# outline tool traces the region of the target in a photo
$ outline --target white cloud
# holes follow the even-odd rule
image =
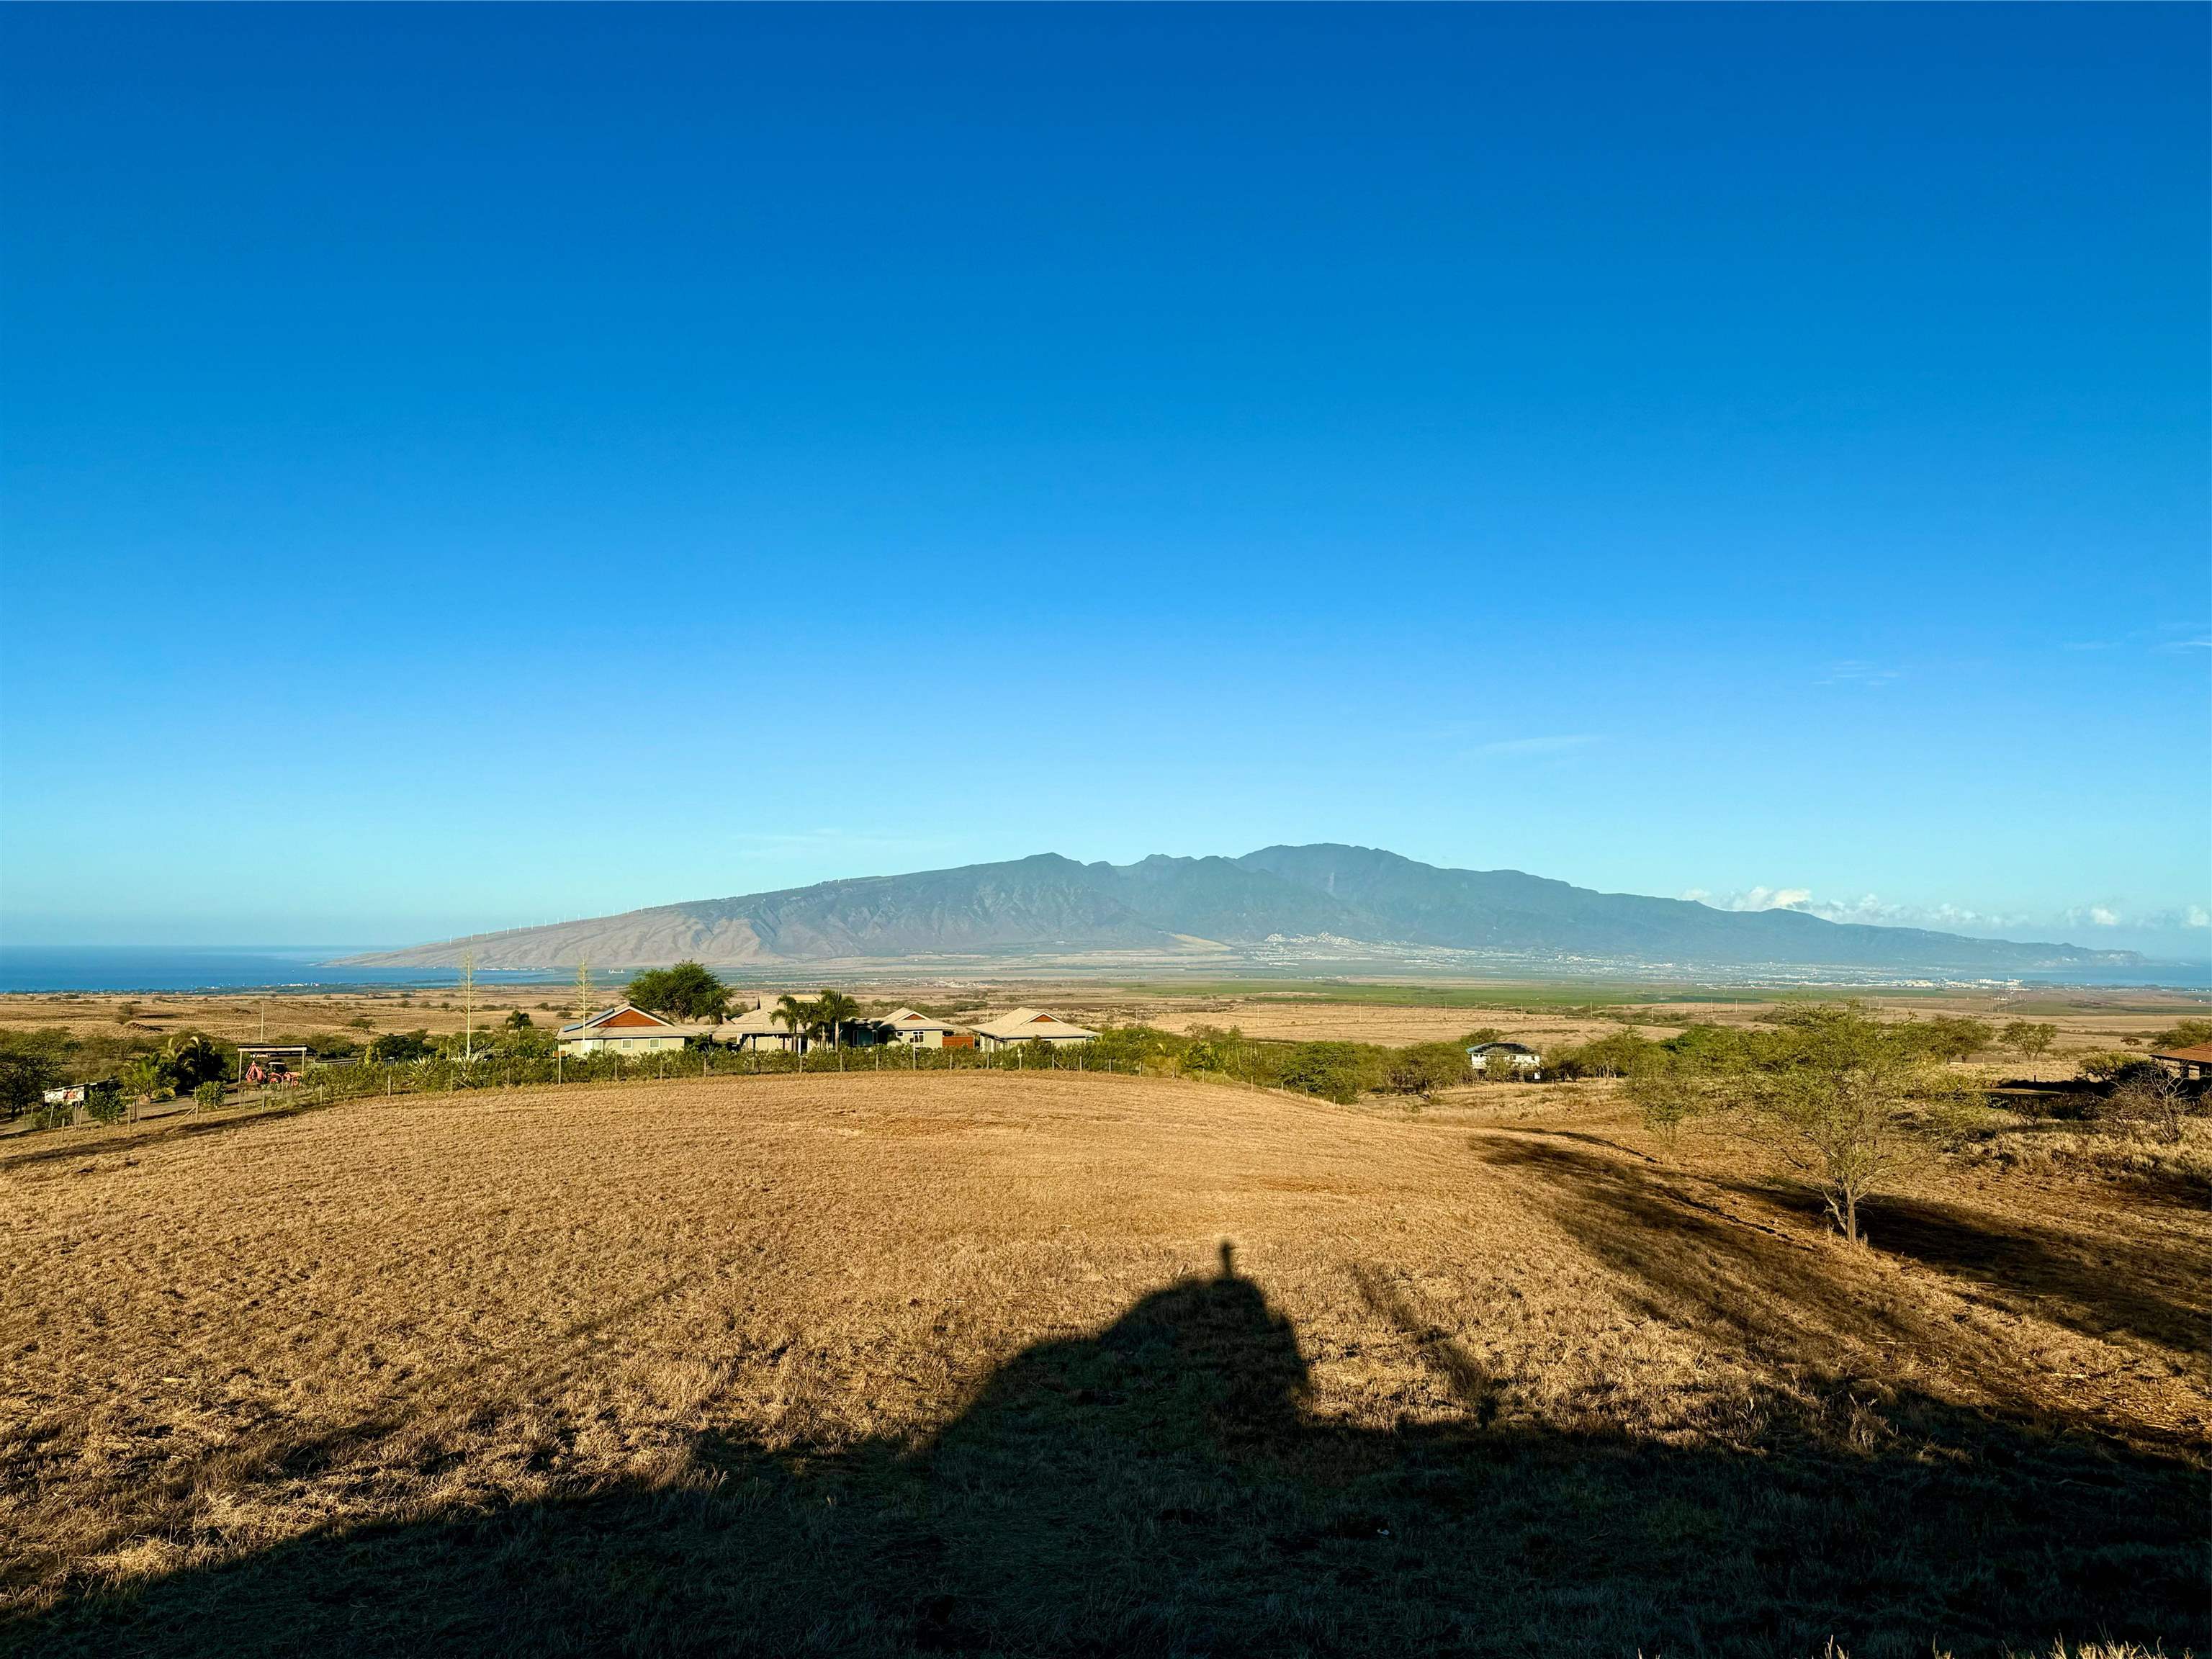
[[[2119,935],[2100,943],[2121,944],[2150,951],[2201,949],[2201,940],[2185,946],[2173,934],[2212,930],[2212,906],[2193,904],[2154,911],[2139,911],[2120,901],[2089,902],[2060,909],[2018,912],[1989,910],[1954,902],[1911,903],[1886,901],[1872,892],[1844,900],[1822,898],[1804,886],[1759,885],[1720,896],[1705,889],[1687,889],[1680,896],[1723,909],[1748,911],[1787,908],[1839,923],[1928,929],[1954,933],[2088,943],[2083,935]]]
[[[2072,908],[2062,913],[2063,919],[2069,924],[2078,927],[2114,927],[2122,925],[2124,920],[2120,914],[2110,906],[2103,904],[2091,904]]]
[[[1804,888],[1771,888],[1758,886],[1732,896],[1727,902],[1730,909],[1754,911],[1778,908],[1803,908],[1812,898],[1811,890]]]

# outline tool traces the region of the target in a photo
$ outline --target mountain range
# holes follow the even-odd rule
[[[1443,869],[1372,848],[1320,844],[1270,847],[1237,858],[1152,856],[1133,864],[1083,863],[1053,854],[917,873],[835,880],[802,888],[679,903],[356,957],[357,965],[450,967],[469,954],[482,969],[635,968],[690,958],[729,968],[1006,965],[1091,960],[1275,963],[1405,960],[1435,965],[1462,955],[1468,972],[1485,964],[1582,971],[1777,968],[1984,975],[2134,963],[2132,953],[1986,939],[1923,930],[1836,923],[1796,910],[1729,911],[1691,901],[1600,892],[1518,872]]]

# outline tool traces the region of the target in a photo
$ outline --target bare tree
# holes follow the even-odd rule
[[[2179,1079],[2152,1060],[2129,1066],[2114,1082],[2110,1096],[2101,1104],[2097,1115],[2133,1132],[2144,1131],[2160,1144],[2171,1146],[2181,1141],[2188,1101]]]

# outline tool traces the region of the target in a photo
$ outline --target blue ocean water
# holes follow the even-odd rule
[[[453,985],[457,976],[452,969],[386,968],[332,965],[338,959],[367,947],[328,947],[319,949],[0,945],[0,992],[164,992],[210,990],[290,989]],[[541,972],[479,971],[479,983],[534,983],[561,976]]]
[[[0,946],[0,992],[149,992],[335,989],[389,987],[451,987],[458,977],[453,969],[380,968],[336,965],[341,958],[374,946],[283,947]],[[2212,989],[2212,963],[2159,963],[2031,972],[2007,978],[2014,984],[2107,988]],[[538,984],[568,981],[563,970],[479,970],[478,983]],[[1874,978],[1899,981],[1904,975],[1853,975],[1840,969],[1818,982],[1864,984]],[[1716,969],[1708,982],[1768,981],[1755,971]],[[1814,982],[1796,975],[1792,982]]]

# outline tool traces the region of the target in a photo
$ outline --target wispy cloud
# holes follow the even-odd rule
[[[1602,738],[1594,734],[1555,734],[1523,737],[1495,740],[1477,744],[1463,751],[1466,757],[1557,754],[1583,748],[1600,742]]]
[[[1845,659],[1831,664],[1824,675],[1815,683],[1820,684],[1852,684],[1872,687],[1889,684],[1905,678],[1903,670],[1881,664],[1860,659]]]

